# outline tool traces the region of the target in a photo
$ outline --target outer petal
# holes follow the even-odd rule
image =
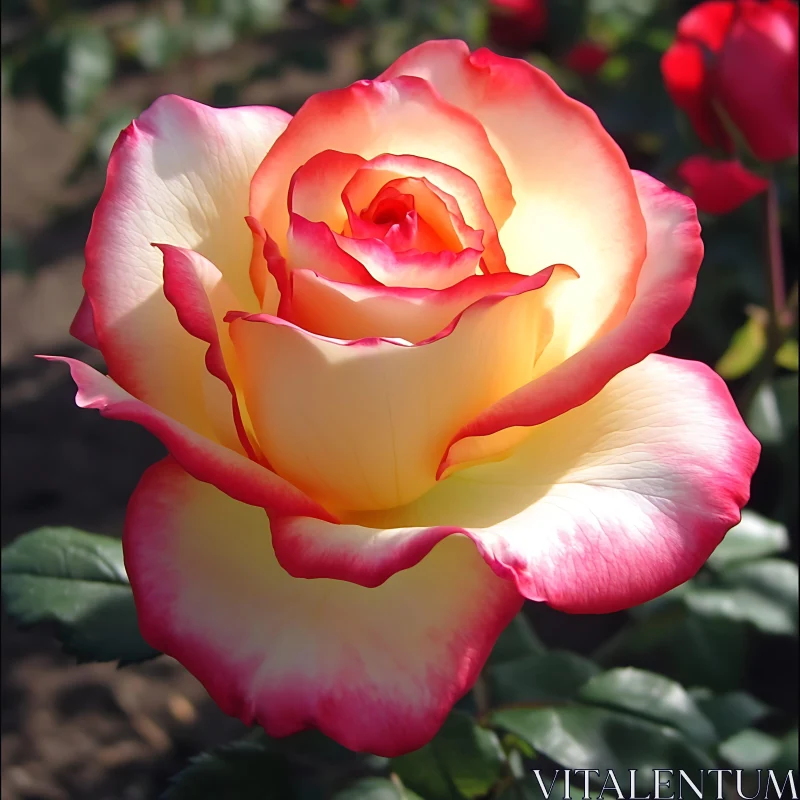
[[[678,36],[684,39],[696,41],[712,54],[717,54],[721,49],[731,24],[737,11],[737,6],[741,5],[741,0],[707,0],[698,4],[687,12],[678,22],[677,30]]]
[[[312,726],[351,749],[391,757],[419,748],[432,738],[452,706],[473,684],[499,633],[521,607],[521,599],[511,583],[495,577],[468,540],[454,538],[438,546],[415,568],[397,575],[376,590],[338,581],[307,581],[291,578],[274,559],[266,516],[260,510],[238,503],[209,485],[199,483],[168,458],[147,471],[130,503],[124,538],[125,563],[132,583],[142,634],[154,646],[178,659],[200,680],[223,710],[248,724],[259,722],[271,736],[284,736]]]
[[[535,426],[590,400],[615,375],[666,345],[673,327],[689,307],[703,253],[703,247],[694,204],[686,197],[670,190],[658,181],[643,173],[635,172],[634,176],[638,195],[647,225],[647,257],[637,282],[635,298],[625,318],[614,328],[565,361],[554,366],[546,348],[537,366],[537,378],[482,413],[458,432],[440,467],[440,475],[456,464],[484,459],[508,447],[508,430],[518,426]]]
[[[430,41],[406,53],[382,76],[393,80],[402,75],[414,75],[431,82],[447,101],[470,112],[485,128],[491,144],[503,162],[513,188],[516,205],[510,218],[500,229],[500,238],[510,271],[530,274],[558,262],[575,268],[582,280],[563,284],[562,311],[556,314],[553,341],[567,356],[578,351],[599,330],[620,320],[631,302],[645,253],[646,230],[626,158],[588,107],[567,97],[549,76],[524,61],[501,57],[482,49],[470,54],[466,43],[453,41]]]
[[[259,221],[248,215],[245,220],[252,233],[253,243],[249,273],[251,283],[261,310],[265,313],[276,313],[280,300],[280,294],[276,281],[269,268],[267,255],[268,251],[271,257],[279,256],[277,249]]]
[[[780,12],[770,4],[745,0],[741,3],[719,56],[716,79],[716,86],[720,101],[733,122],[743,135],[755,156],[762,161],[779,161],[798,154],[798,29],[796,4],[793,15]]]
[[[248,275],[252,240],[244,220],[248,206],[249,182],[261,159],[288,122],[290,116],[276,109],[261,107],[217,110],[171,95],[158,100],[120,135],[110,158],[106,188],[95,213],[87,244],[84,285],[92,304],[99,343],[111,375],[128,390],[147,403],[200,432],[211,434],[202,403],[196,403],[196,388],[203,370],[204,344],[186,335],[161,291],[162,258],[150,245],[154,240],[196,250],[218,266],[242,305],[256,305]]]
[[[678,169],[678,175],[689,187],[691,195],[700,211],[715,214],[723,214],[728,213],[767,189],[769,184],[767,180],[750,172],[736,160],[722,161],[716,160],[704,155],[694,155],[682,162]]]
[[[72,336],[88,346],[98,349],[99,345],[94,323],[94,314],[92,309],[91,302],[85,293],[70,327],[70,333]]]
[[[698,42],[678,40],[667,51],[661,59],[661,69],[666,89],[675,105],[686,113],[700,140],[709,147],[717,147],[727,152],[732,152],[735,147],[731,138],[713,107],[704,51]]]
[[[402,340],[365,339],[349,342],[316,336],[275,316],[230,314],[231,333],[242,367],[247,404],[261,448],[278,473],[332,509],[388,508],[414,500],[434,484],[437,465],[447,442],[461,423],[529,379],[538,353],[548,334],[549,316],[541,310],[546,274],[528,277],[507,292],[480,299],[434,338],[414,346]]]
[[[512,579],[524,596],[575,613],[606,613],[645,602],[691,578],[738,519],[749,494],[749,484],[761,447],[743,423],[723,381],[703,364],[653,356],[616,376],[601,393],[586,404],[540,426],[506,460],[465,470],[438,484],[436,488],[406,508],[350,516],[342,526],[306,519],[275,519],[272,529],[277,560],[294,576],[333,577],[375,587],[397,571],[413,566],[432,546],[454,532],[471,536],[489,565],[499,576]]]
[[[291,273],[291,283],[281,315],[299,327],[322,336],[350,340],[378,337],[402,339],[414,343],[430,338],[446,327],[464,310],[478,300],[493,294],[507,292],[527,277],[505,272],[470,277],[455,285],[442,290],[376,286],[360,286],[330,281],[308,270],[298,270]]]
[[[170,303],[174,306],[181,324],[188,333],[208,344],[205,360],[207,374],[203,376],[203,388],[209,417],[219,442],[253,459],[259,460],[246,410],[237,390],[240,380],[236,355],[223,318],[237,301],[224,278],[216,267],[196,252],[167,245],[160,245],[164,258],[164,293]]]
[[[97,409],[106,418],[136,422],[160,439],[175,459],[197,480],[210,483],[240,502],[261,507],[274,514],[292,514],[305,513],[333,521],[334,517],[295,487],[269,470],[230,449],[209,440],[130,395],[113,381],[82,362],[63,357],[43,356],[48,360],[66,362],[78,387],[75,403],[82,408]]]
[[[426,81],[406,77],[396,80],[361,81],[345,89],[319,93],[311,97],[299,111],[267,155],[254,177],[251,189],[251,214],[256,217],[284,251],[288,217],[285,201],[292,174],[315,154],[327,150],[354,153],[367,159],[386,153],[400,155],[409,154],[445,163],[471,176],[481,189],[486,205],[499,227],[514,207],[510,184],[502,163],[489,144],[482,126],[470,115],[442,100]]]

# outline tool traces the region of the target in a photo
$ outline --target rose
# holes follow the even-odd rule
[[[679,21],[676,41],[662,58],[662,71],[667,89],[676,105],[686,112],[701,141],[731,154],[735,148],[731,130],[742,137],[757,158],[768,163],[797,155],[798,148],[798,4],[789,0],[711,0],[694,7]]]
[[[688,186],[689,193],[699,210],[714,214],[723,214],[731,212],[749,200],[767,190],[769,184],[767,180],[747,170],[737,160],[716,160],[704,155],[693,155],[683,161],[677,169],[677,174]]]
[[[693,203],[646,175],[633,171],[593,114],[529,64],[451,42],[428,42],[404,55],[378,79],[313,96],[293,118],[273,108],[212,109],[181,98],[163,97],[122,133],[111,155],[106,186],[86,242],[85,298],[72,331],[102,351],[110,378],[71,360],[80,406],[141,424],[163,440],[171,455],[147,471],[129,503],[123,545],[143,636],[196,674],[223,710],[281,736],[312,725],[351,748],[390,756],[419,747],[435,733],[454,702],[472,686],[496,638],[527,597],[573,613],[609,612],[649,600],[691,577],[740,516],[760,448],[742,422],[721,379],[704,365],[654,355],[689,305],[703,251]]]
[[[591,41],[581,41],[574,45],[564,56],[564,63],[566,67],[579,74],[589,77],[594,75],[605,64],[609,57],[609,50],[599,43]]]
[[[500,46],[516,50],[525,50],[543,40],[547,32],[548,14],[547,3],[543,0],[489,0],[489,39]]]

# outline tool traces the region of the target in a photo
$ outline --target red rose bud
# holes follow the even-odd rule
[[[588,41],[576,44],[564,57],[564,65],[580,75],[589,76],[593,75],[605,64],[609,57],[609,53],[606,48],[595,42]]]
[[[678,24],[676,41],[664,55],[661,65],[666,87],[676,105],[686,113],[701,140],[707,145],[732,153],[735,146],[729,126],[733,126],[757,158],[768,162],[782,160],[798,153],[798,4],[789,0],[737,0],[711,0],[700,4],[685,15]]]
[[[496,44],[516,50],[525,50],[544,39],[547,27],[547,6],[545,0],[490,0],[489,37]]]
[[[749,171],[736,160],[716,160],[704,155],[695,155],[686,159],[678,168],[678,175],[689,188],[689,193],[700,211],[715,214],[726,214],[736,209],[746,202],[767,189],[768,185],[767,180]]]

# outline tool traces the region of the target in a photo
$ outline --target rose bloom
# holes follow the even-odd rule
[[[677,39],[662,58],[662,71],[667,89],[676,105],[687,114],[697,134],[706,145],[732,154],[735,144],[728,126],[733,126],[758,159],[769,162],[788,158],[798,153],[798,5],[792,0],[708,0],[691,9],[678,23]]]
[[[574,45],[566,54],[563,60],[566,67],[579,74],[590,77],[599,71],[608,60],[609,52],[607,48],[599,43],[591,41],[583,41]]]
[[[86,247],[85,296],[72,332],[102,351],[110,377],[70,360],[79,406],[98,409],[107,417],[138,422],[161,439],[171,455],[146,471],[130,502],[124,533],[125,559],[145,640],[186,665],[225,711],[280,737],[313,726],[350,748],[390,756],[418,748],[435,734],[453,704],[472,687],[498,635],[529,598],[572,613],[603,613],[646,602],[692,577],[741,514],[760,447],[744,425],[722,380],[704,365],[655,355],[690,304],[703,249],[693,203],[645,174],[633,172],[594,114],[531,65],[451,41],[430,41],[405,54],[379,78],[312,96],[294,117],[269,106],[216,110],[178,97],[163,97],[120,135]]]
[[[529,49],[544,39],[547,33],[548,13],[546,0],[490,0],[488,24],[490,40],[500,46],[519,51]]]

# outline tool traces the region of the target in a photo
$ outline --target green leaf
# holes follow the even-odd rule
[[[187,28],[193,49],[198,55],[207,56],[226,51],[234,45],[236,40],[236,33],[233,25],[225,18],[199,17],[189,21]]]
[[[544,653],[544,646],[536,635],[531,625],[523,613],[519,613],[500,635],[493,649],[488,661],[489,665],[504,663],[525,656]]]
[[[798,347],[798,341],[795,339],[791,339],[784,342],[777,351],[775,357],[775,363],[779,366],[791,371],[797,372],[800,366],[800,357]]]
[[[368,777],[359,780],[350,786],[334,795],[333,800],[422,800],[417,794],[387,778],[373,777]]]
[[[735,767],[743,769],[769,768],[781,752],[782,745],[779,740],[758,730],[752,729],[744,729],[718,746],[720,756]]]
[[[780,523],[770,520],[745,508],[740,523],[730,530],[722,542],[708,559],[709,566],[719,569],[737,561],[757,559],[787,550],[789,546],[788,530]]]
[[[631,610],[635,623],[621,632],[595,653],[594,659],[607,666],[634,664],[650,665],[654,657],[664,666],[660,670],[685,686],[702,685],[719,692],[735,690],[744,679],[747,651],[747,626],[742,622],[724,617],[700,615],[692,612],[685,601],[687,596],[694,591],[698,582],[695,578],[657,599]]]
[[[703,752],[689,744],[680,733],[673,728],[656,724],[614,711],[588,706],[573,705],[559,708],[529,709],[503,709],[492,713],[492,723],[517,735],[529,742],[533,748],[567,769],[583,769],[589,766],[602,771],[614,769],[627,795],[629,787],[623,786],[629,775],[628,769],[640,770],[652,789],[652,770],[667,768],[693,770],[710,768],[713,764]]]
[[[779,559],[764,559],[730,567],[720,573],[721,586],[695,587],[684,597],[689,609],[700,615],[712,617],[721,617],[750,623],[766,633],[791,635],[796,633],[798,628],[798,566],[791,561]]]
[[[777,773],[784,775],[790,770],[798,770],[798,729],[796,728],[783,737],[780,743],[781,749],[774,761],[773,767]]]
[[[797,429],[798,419],[798,374],[782,376],[771,382],[766,382],[760,387],[753,400],[752,406],[746,420],[753,434],[764,444],[780,444],[790,431]]]
[[[674,590],[658,599],[633,608],[630,612],[634,622],[609,639],[593,653],[593,659],[596,663],[606,666],[626,663],[672,641],[684,625],[688,613],[680,599],[681,586]]]
[[[496,796],[496,800],[542,800],[543,795],[540,789],[536,785],[533,780],[527,779],[517,780],[503,787]],[[548,779],[544,778],[543,779],[548,787],[550,784]],[[557,797],[554,793],[553,797]]]
[[[759,308],[759,313],[753,313],[741,328],[735,332],[727,349],[715,366],[716,372],[726,380],[734,380],[745,376],[758,364],[766,350],[767,344],[766,326],[767,322],[765,311]]]
[[[671,674],[684,685],[706,685],[718,691],[734,690],[744,679],[747,651],[747,629],[741,622],[725,618],[703,617],[691,613],[676,632],[666,654],[670,662]]]
[[[78,27],[53,32],[43,42],[25,69],[29,80],[48,107],[60,118],[78,117],[85,114],[111,81],[115,68],[115,53],[112,45],[100,28]]]
[[[412,788],[427,800],[455,800],[459,795],[438,759],[431,742],[418,750],[391,760],[391,768],[400,778],[405,785]]]
[[[330,770],[350,770],[357,764],[362,764],[373,770],[385,769],[389,764],[389,759],[375,755],[355,752],[343,746],[314,729],[310,729],[285,737],[273,739],[260,730],[260,740],[271,749],[284,755],[292,761],[304,762],[310,759],[320,766]]]
[[[772,710],[765,704],[748,693],[738,691],[715,695],[707,690],[703,692],[692,692],[696,702],[701,711],[712,721],[720,740],[725,740],[768,715]]]
[[[489,791],[503,773],[506,757],[497,735],[492,731],[482,727],[471,717],[463,713],[455,711],[449,715],[440,731],[433,740],[419,751],[392,760],[392,768],[406,784],[429,800],[452,797],[452,788],[461,796],[471,798],[479,797]]]
[[[161,70],[173,63],[181,56],[186,44],[185,37],[179,28],[171,26],[162,16],[152,14],[141,17],[136,23],[132,33],[133,40],[132,47],[136,57],[143,67],[150,71]]]
[[[44,622],[55,622],[57,635],[67,652],[76,655],[79,661],[104,661],[119,660],[122,665],[142,661],[160,654],[145,642],[140,633],[132,593],[124,567],[121,542],[115,539],[68,528],[48,528],[34,530],[21,536],[2,551],[2,592],[9,615],[22,627]]]
[[[258,31],[270,30],[280,23],[286,6],[285,0],[249,0],[246,4],[246,23],[249,28]]]
[[[162,796],[162,800],[220,800],[281,800],[293,796],[290,773],[287,762],[273,753],[268,752],[259,742],[244,739],[200,755],[190,760],[189,766],[172,778],[171,785]]]
[[[578,697],[583,702],[616,708],[658,722],[673,726],[699,745],[706,747],[717,742],[717,736],[714,727],[701,711],[689,693],[678,683],[658,674],[634,668],[618,668],[596,676],[588,681],[580,690]]]
[[[515,735],[507,732],[502,738],[502,744],[507,754],[517,751],[523,756],[527,758],[535,758],[535,752],[528,742]]]
[[[520,703],[538,703],[562,700],[574,697],[582,685],[600,670],[597,665],[577,654],[566,651],[548,651],[490,666],[485,670],[493,706]]]

